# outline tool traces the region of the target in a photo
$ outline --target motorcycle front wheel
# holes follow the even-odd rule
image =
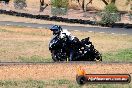
[[[66,61],[67,58],[65,54],[63,52],[63,54],[59,51],[55,51],[54,49],[51,53],[52,59],[54,62],[62,61]]]

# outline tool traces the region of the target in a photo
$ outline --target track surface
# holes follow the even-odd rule
[[[73,30],[82,31],[95,32],[104,33],[115,34],[128,35],[132,35],[132,27],[131,29],[119,28],[107,28],[93,27],[89,27],[77,26],[73,26],[61,25],[64,29]],[[35,28],[49,28],[54,24],[44,24],[30,23],[18,22],[4,21],[0,21],[0,25],[6,25],[19,26],[23,26]]]

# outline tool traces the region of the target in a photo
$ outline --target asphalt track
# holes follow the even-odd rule
[[[114,34],[112,35],[116,34],[127,35],[132,35],[132,28],[127,29],[125,28],[109,28],[95,27],[89,27],[79,26],[75,26],[61,25],[64,29],[72,30],[79,31],[95,32],[99,33],[103,33]],[[3,24],[5,26],[6,25],[10,26],[8,25],[15,26],[22,26],[34,28],[49,28],[54,24],[44,24],[30,23],[18,22],[4,21],[0,21],[0,25],[2,26]]]

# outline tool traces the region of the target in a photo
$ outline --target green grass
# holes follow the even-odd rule
[[[126,62],[131,62],[132,60],[132,49],[124,49],[122,50],[118,50],[120,51],[106,53],[102,54],[103,60],[104,61],[111,61],[115,62],[113,61]],[[19,56],[17,59],[18,61],[23,62],[52,62],[52,61],[51,57],[48,58],[36,55],[34,55],[30,57]]]
[[[11,80],[1,80],[0,83],[0,88],[48,88],[46,87],[56,88],[60,87],[60,88],[64,86],[66,86],[66,88],[79,88],[79,85],[78,85],[72,81],[66,80],[67,79],[53,80],[42,80],[44,81],[40,80],[34,80],[28,79],[30,80],[13,80],[15,81]]]
[[[19,81],[7,80],[3,80],[5,81],[0,81],[0,88],[44,88],[44,86],[45,82],[43,81],[31,80]]]
[[[122,62],[127,61],[132,61],[132,47],[131,49],[127,49],[119,50],[116,52],[114,52],[106,53],[102,55],[103,57],[103,61],[124,61]]]
[[[4,29],[0,29],[0,32],[8,32],[13,33],[13,31],[8,30]]]
[[[46,87],[53,88],[63,88],[61,87],[68,88],[132,88],[131,82],[130,84],[86,84],[82,86],[77,84],[76,81],[72,81],[64,79],[54,80],[34,80],[30,79],[28,80],[1,80],[0,83],[0,88],[48,88]]]

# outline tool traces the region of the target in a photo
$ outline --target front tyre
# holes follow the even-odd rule
[[[66,61],[67,58],[65,53],[61,53],[59,49],[58,51],[53,50],[51,53],[52,59],[54,62],[61,61]]]
[[[52,51],[51,53],[52,59],[54,62],[60,61],[59,60],[56,55],[55,52],[56,51]]]

